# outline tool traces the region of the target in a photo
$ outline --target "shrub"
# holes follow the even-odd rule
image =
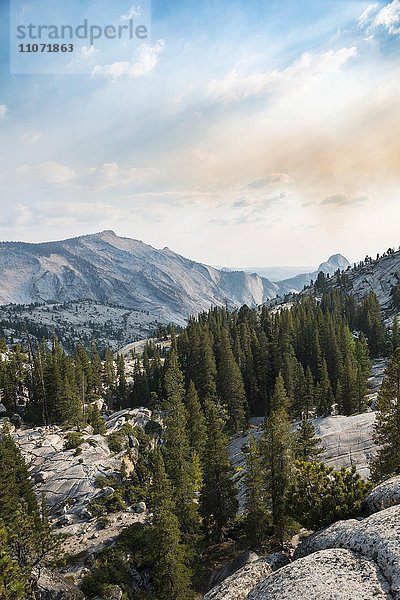
[[[82,433],[78,432],[69,432],[66,437],[66,439],[64,445],[64,449],[66,450],[77,449],[84,441],[84,437]]]
[[[362,501],[371,488],[370,484],[365,482],[357,472],[355,466],[350,469],[343,468],[337,471],[321,463],[301,461],[297,463],[295,478],[288,490],[287,497],[287,505],[290,515],[303,526],[312,530],[323,528],[338,520],[358,516],[360,512]]]

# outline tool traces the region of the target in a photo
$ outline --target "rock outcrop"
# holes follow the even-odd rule
[[[341,521],[311,536],[302,542],[298,547],[295,554],[295,558],[301,558],[324,549],[342,548],[356,553],[360,556],[374,561],[384,578],[389,582],[391,595],[396,599],[400,599],[400,506],[394,506],[364,519]]]
[[[347,550],[339,549],[332,549],[318,552],[294,562],[274,573],[264,581],[255,587],[247,596],[247,600],[382,600],[391,598],[388,584],[377,566],[374,562]]]
[[[204,600],[243,600],[247,598],[249,593],[254,587],[258,583],[262,581],[272,573],[274,567],[281,566],[289,561],[283,557],[280,565],[276,559],[276,554],[270,557],[259,558],[251,561],[243,567],[225,579],[222,583],[215,587],[204,596]]]
[[[37,597],[41,600],[85,600],[84,594],[76,587],[67,582],[67,581],[57,574],[47,569],[41,569],[40,575],[37,584]]]
[[[371,491],[364,501],[363,506],[364,511],[368,514],[372,514],[398,504],[400,504],[400,476],[397,476],[379,485]]]
[[[338,522],[325,529],[317,532],[300,543],[295,552],[293,562],[285,566],[277,565],[277,570],[268,563],[268,557],[254,560],[230,576],[206,595],[205,600],[245,599],[250,600],[360,600],[385,599],[400,600],[400,477],[395,477],[374,489],[363,502],[367,511],[374,513],[367,517]]]
[[[96,479],[101,476],[111,476],[119,473],[126,452],[114,455],[108,447],[107,438],[100,435],[92,435],[86,431],[82,432],[82,442],[77,449],[65,450],[65,443],[69,432],[57,427],[39,428],[16,431],[13,435],[29,466],[38,492],[45,493],[52,515],[62,512],[68,506],[68,516],[83,518],[87,504],[92,500],[111,492],[111,488],[101,490],[96,487]],[[106,421],[108,433],[117,432],[128,420],[132,425],[144,428],[151,418],[151,411],[145,408],[121,411],[110,416]],[[137,448],[132,447],[132,456],[137,458]]]

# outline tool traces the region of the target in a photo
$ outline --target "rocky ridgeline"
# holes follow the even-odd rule
[[[65,449],[68,436],[72,431],[53,426],[48,428],[23,429],[14,432],[13,436],[30,468],[32,478],[36,485],[37,492],[45,494],[52,516],[60,516],[59,525],[70,525],[78,519],[91,518],[87,511],[87,506],[91,501],[112,493],[112,488],[99,489],[96,485],[96,480],[100,477],[111,477],[119,475],[123,461],[127,470],[132,469],[138,457],[138,441],[132,437],[129,444],[129,454],[125,449],[117,454],[111,452],[108,445],[107,436],[94,435],[90,426],[82,431],[82,441],[77,448]],[[138,409],[120,411],[106,418],[107,434],[120,430],[125,423],[144,428],[153,416],[150,410],[142,408]]]
[[[147,506],[142,502],[133,503],[104,517],[91,514],[91,503],[101,502],[113,496],[115,491],[111,484],[99,484],[98,478],[107,478],[106,482],[121,481],[121,468],[127,474],[133,471],[139,455],[139,443],[132,433],[124,433],[121,452],[114,452],[109,448],[110,435],[120,432],[126,424],[143,429],[157,417],[147,408],[118,411],[104,419],[108,432],[104,435],[94,435],[90,425],[80,432],[55,426],[16,430],[6,418],[0,419],[0,425],[7,424],[28,465],[37,494],[45,496],[49,508],[50,518],[55,530],[62,534],[62,550],[66,557],[76,557],[71,561],[67,561],[60,574],[44,569],[38,574],[38,597],[42,600],[81,600],[85,597],[71,581],[78,585],[94,563],[97,553],[112,546],[125,528],[135,523],[144,523],[148,518]],[[69,435],[80,436],[76,447],[67,449]],[[117,588],[115,599],[120,600],[122,592]],[[138,572],[134,574],[139,581],[142,575]]]
[[[379,485],[365,500],[365,509],[370,512],[378,510],[368,517],[339,522],[306,538],[297,548],[292,562],[275,570],[270,564],[269,557],[259,558],[254,556],[250,562],[226,579],[207,594],[204,600],[296,600],[349,600],[400,599],[400,494],[400,476]],[[383,507],[393,504],[388,508],[379,509],[379,505]]]

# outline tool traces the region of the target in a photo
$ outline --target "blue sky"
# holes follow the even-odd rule
[[[400,2],[326,1],[152,1],[152,37],[145,44],[121,48],[121,56],[105,56],[97,48],[87,49],[88,75],[9,75],[8,36],[8,2],[1,0],[0,142],[3,149],[0,165],[1,206],[0,239],[48,240],[107,229],[160,247],[167,246],[192,258],[214,264],[257,266],[272,264],[314,264],[338,250],[353,260],[398,244],[400,138],[399,67]],[[124,0],[121,13],[134,5]]]

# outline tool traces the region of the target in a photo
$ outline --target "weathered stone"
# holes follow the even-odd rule
[[[259,559],[260,557],[255,553],[251,551],[246,551],[238,556],[232,561],[226,565],[220,570],[213,574],[210,580],[210,588],[217,586],[234,573],[246,565]]]
[[[50,475],[49,472],[40,471],[34,475],[34,480],[36,484],[38,484],[45,483],[47,479],[48,479]]]
[[[208,592],[204,597],[204,600],[244,600],[248,594],[259,582],[263,581],[266,577],[272,573],[272,569],[267,557],[262,559],[253,560],[227,578],[221,583]]]
[[[383,510],[392,506],[400,504],[400,475],[384,482],[373,489],[365,499],[363,504],[363,508],[366,513],[371,514]]]
[[[142,513],[146,512],[147,508],[146,504],[143,502],[138,502],[134,507],[134,512],[138,514],[142,514]]]
[[[391,598],[388,584],[377,566],[374,562],[347,550],[339,549],[321,551],[301,559],[276,571],[255,587],[247,596],[247,600],[382,600]],[[243,598],[233,593],[231,595],[219,598]]]
[[[58,521],[61,526],[66,526],[71,525],[74,521],[74,520],[73,516],[69,514],[65,514]]]
[[[391,594],[396,600],[400,600],[400,506],[394,506],[362,520],[351,520],[338,522],[324,530],[316,533],[305,540],[296,548],[295,558],[300,558],[324,549],[343,548],[357,553],[361,556],[374,561],[390,585]]]
[[[46,569],[41,569],[40,576],[38,580],[37,585],[40,600],[85,600],[84,594],[76,587],[69,583],[60,576]]]
[[[108,486],[104,488],[99,492],[98,497],[108,497],[112,496],[115,492],[115,490],[113,487],[109,486]]]

